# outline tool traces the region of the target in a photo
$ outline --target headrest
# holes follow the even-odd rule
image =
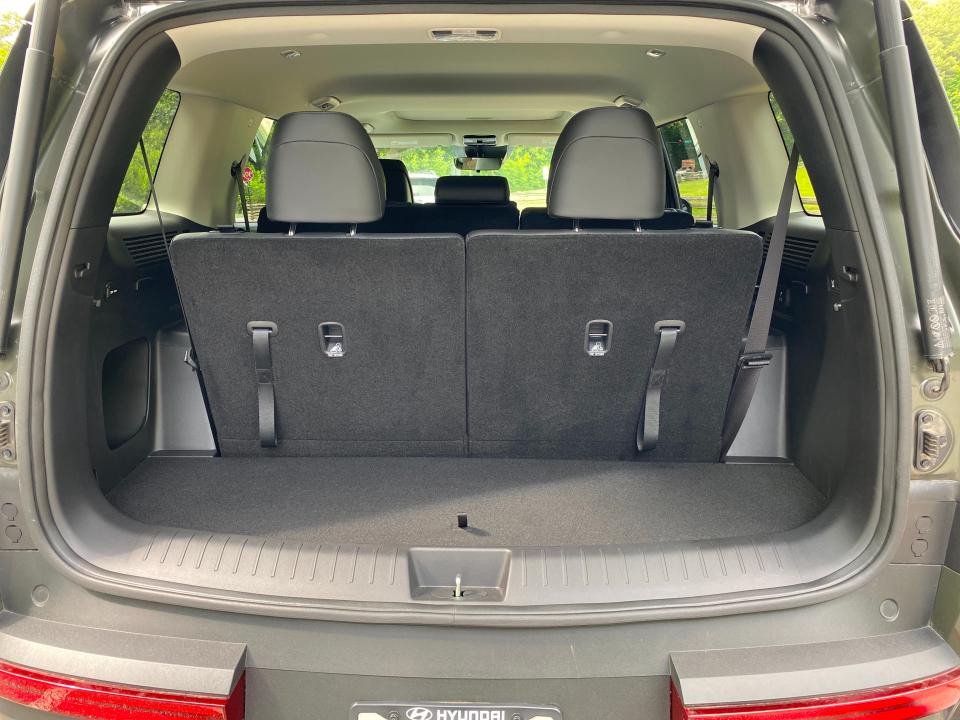
[[[380,161],[385,178],[386,186],[386,202],[393,204],[411,204],[414,200],[412,188],[407,168],[401,160],[395,159],[381,159]]]
[[[462,205],[483,204],[509,204],[510,200],[509,184],[506,178],[495,176],[466,175],[468,176],[444,176],[437,179],[434,194],[436,204],[458,204]]]
[[[573,218],[640,220],[660,217],[664,213],[666,177],[660,136],[651,116],[643,110],[626,106],[588,109],[578,113],[569,120],[559,137],[552,157],[547,193],[549,214],[556,217]]]
[[[273,220],[289,223],[343,223],[358,224],[379,220],[383,214],[385,202],[385,181],[382,168],[368,134],[356,119],[345,114],[329,112],[296,112],[280,117],[275,126],[269,160],[266,204],[269,215]]]

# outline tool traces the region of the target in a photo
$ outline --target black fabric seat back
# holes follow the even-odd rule
[[[662,399],[661,443],[648,457],[664,460],[718,460],[725,405],[738,358],[760,256],[758,241],[752,234],[705,230],[688,232],[683,238],[668,232],[584,231],[577,233],[474,233],[467,240],[467,351],[470,445],[472,455],[630,458],[637,456],[635,435],[644,400],[646,382],[658,344],[657,321],[681,319],[687,326],[679,339]],[[586,348],[588,323],[598,319],[611,324],[609,352],[599,357],[589,355]]]
[[[438,179],[435,189],[435,203],[417,207],[417,232],[450,232],[465,235],[472,231],[486,229],[517,229],[519,225],[519,211],[510,198],[509,184],[505,177],[469,175],[465,176],[445,176]]]
[[[549,215],[574,222],[586,217],[627,223],[635,229],[478,232],[467,237],[467,321],[468,415],[471,455],[629,458],[701,461],[719,460],[722,422],[746,324],[762,252],[761,239],[752,233],[720,230],[637,231],[635,227],[664,214],[664,164],[655,126],[647,113],[631,108],[601,108],[576,114],[562,133],[553,156],[548,193]],[[659,443],[653,451],[637,452],[637,430],[664,321],[682,324],[661,394]]]
[[[367,134],[353,118],[335,113],[296,113],[278,120],[270,167],[267,205],[270,216],[285,226],[296,224],[297,234],[202,233],[177,236],[169,252],[223,455],[461,455],[465,449],[464,331],[464,245],[461,236],[349,234],[351,225],[378,222],[386,204],[383,173]],[[277,447],[264,443],[264,385],[273,402]],[[312,224],[347,227],[344,233],[301,233],[299,228]],[[254,332],[269,336],[266,360],[254,350]]]

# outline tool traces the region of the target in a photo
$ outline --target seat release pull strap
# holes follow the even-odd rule
[[[155,180],[150,168],[148,155],[142,135],[140,136],[138,144],[147,177],[150,194],[156,213],[158,222],[159,230],[165,246],[169,247],[170,242],[165,231],[162,213],[160,207],[155,185]]]
[[[273,325],[252,323],[247,326],[252,335],[254,362],[256,374],[258,397],[258,411],[260,443],[261,447],[277,447],[276,418],[276,410],[273,366],[270,345],[270,337],[276,331]]]
[[[658,335],[658,345],[652,366],[648,375],[643,407],[637,428],[636,441],[638,451],[643,452],[653,450],[659,441],[660,425],[661,395],[667,380],[669,365],[679,337],[686,326],[682,321],[661,321],[656,324],[655,329]]]

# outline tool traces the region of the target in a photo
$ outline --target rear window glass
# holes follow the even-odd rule
[[[499,171],[492,173],[507,178],[511,192],[511,198],[521,210],[527,207],[547,207],[546,194],[550,164],[553,153],[553,146],[533,146],[517,145],[511,147]]]
[[[546,207],[546,186],[553,149],[552,145],[512,145],[500,169],[496,171],[486,171],[479,174],[503,176],[507,179],[511,190],[511,199],[522,209],[529,206]],[[407,166],[416,203],[433,203],[436,181],[440,176],[466,174],[455,167],[456,151],[450,146],[429,147],[380,148],[376,151],[380,158],[401,160]],[[266,168],[275,121],[265,117],[258,129],[248,157],[244,185],[249,217],[255,220],[266,201]],[[243,218],[242,208],[238,198],[235,210],[236,220],[241,223]]]
[[[161,96],[144,129],[142,137],[150,167],[150,175],[155,178],[166,141],[180,102],[180,94],[167,89]],[[150,185],[140,148],[137,146],[129,163],[114,209],[114,215],[137,214],[144,211],[150,198]]]
[[[406,167],[411,181],[415,203],[434,203],[434,190],[437,179],[446,175],[457,174],[454,163],[456,156],[453,147],[443,146],[429,147],[383,148],[377,148],[377,153],[380,158],[401,160]]]
[[[275,121],[269,118],[263,118],[255,134],[253,143],[248,155],[243,180],[243,184],[250,219],[255,221],[266,202],[266,167],[269,154]],[[235,217],[238,222],[243,222],[243,210],[238,196],[236,203]]]
[[[4,12],[0,12],[0,70],[2,70],[18,32],[23,22],[23,18],[17,13],[11,10]]]
[[[708,177],[704,160],[700,152],[698,143],[687,118],[682,119],[660,126],[659,130],[670,165],[675,177],[680,197],[690,203],[693,216],[699,220],[706,220]]]
[[[801,156],[796,176],[796,186],[801,199],[804,210],[807,214],[821,216],[821,211],[808,172]],[[781,109],[772,93],[769,96],[770,106],[775,118],[788,155],[793,151],[794,140],[792,132],[787,124]]]
[[[405,148],[401,149],[389,148],[378,149],[378,155],[382,158],[398,159],[404,162],[410,176],[414,194],[414,201],[418,203],[432,203],[434,199],[434,189],[437,178],[447,175],[475,174],[500,176],[507,179],[511,193],[511,200],[517,204],[518,208],[546,206],[546,187],[553,146],[513,145],[509,149],[499,170],[474,173],[458,170],[455,165],[456,154],[454,148],[446,146]]]

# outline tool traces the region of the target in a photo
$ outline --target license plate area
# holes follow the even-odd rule
[[[562,720],[561,712],[557,707],[514,704],[457,703],[423,703],[417,704],[381,702],[360,702],[351,707],[350,720]]]

